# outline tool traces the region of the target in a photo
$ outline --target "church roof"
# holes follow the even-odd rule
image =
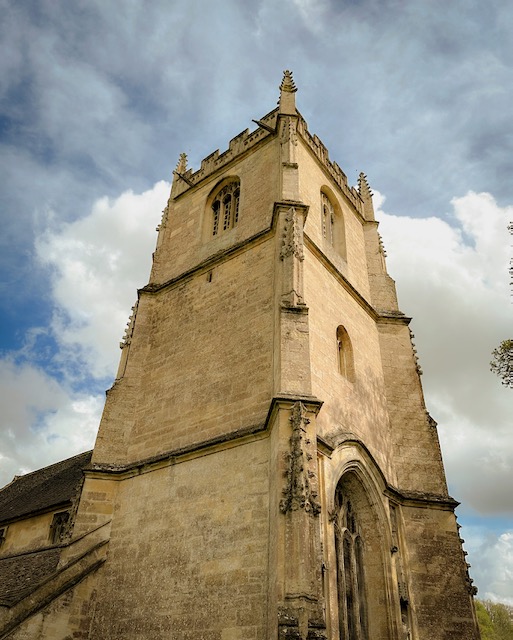
[[[35,589],[54,573],[57,567],[60,554],[60,548],[49,548],[37,552],[0,559],[0,606],[11,606],[19,601],[27,594]]]
[[[90,462],[92,451],[88,451],[39,470],[20,476],[15,477],[13,481],[0,491],[0,525],[33,514],[42,513],[70,502],[76,494],[82,481],[83,475],[82,470]]]

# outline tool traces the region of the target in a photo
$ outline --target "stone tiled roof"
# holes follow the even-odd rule
[[[33,514],[40,513],[70,502],[79,488],[83,477],[82,470],[90,462],[92,451],[88,451],[81,454],[25,475],[17,477],[8,485],[0,490],[0,525]]]
[[[31,592],[55,572],[59,560],[60,548],[52,548],[18,556],[0,559],[0,605],[11,606],[23,598],[23,596]]]

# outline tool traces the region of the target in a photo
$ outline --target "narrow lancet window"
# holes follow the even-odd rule
[[[323,238],[326,244],[331,247],[345,260],[346,259],[346,246],[344,220],[341,208],[338,204],[335,204],[335,199],[332,200],[324,191],[321,191],[321,211],[322,233]]]
[[[341,324],[337,329],[336,335],[338,354],[338,363],[339,373],[353,383],[355,376],[353,351],[351,341],[345,328]]]
[[[322,216],[323,232],[323,236],[328,242],[332,247],[334,244],[334,212],[333,205],[325,194],[321,192],[322,206]]]

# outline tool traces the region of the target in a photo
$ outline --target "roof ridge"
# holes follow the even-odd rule
[[[41,472],[63,463],[68,462],[74,459],[87,454],[92,454],[93,450],[91,449],[74,455],[68,458],[63,459],[51,464],[20,475],[15,475],[12,481],[0,489],[1,491],[8,486],[13,482],[18,479],[25,478],[33,474]]]

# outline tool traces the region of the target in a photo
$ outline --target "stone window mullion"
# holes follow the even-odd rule
[[[363,562],[363,542],[360,536],[358,521],[358,514],[354,512],[351,502],[339,493],[336,501],[338,514],[335,521],[335,547],[337,563],[337,571],[339,614],[339,634],[340,640],[368,640],[365,594],[365,584]]]
[[[239,218],[240,184],[238,180],[227,184],[217,192],[212,202],[211,208],[212,214],[212,236],[216,236],[223,232],[230,230],[237,225]]]
[[[232,227],[231,220],[232,198],[230,193],[223,198],[223,230],[225,231]]]

